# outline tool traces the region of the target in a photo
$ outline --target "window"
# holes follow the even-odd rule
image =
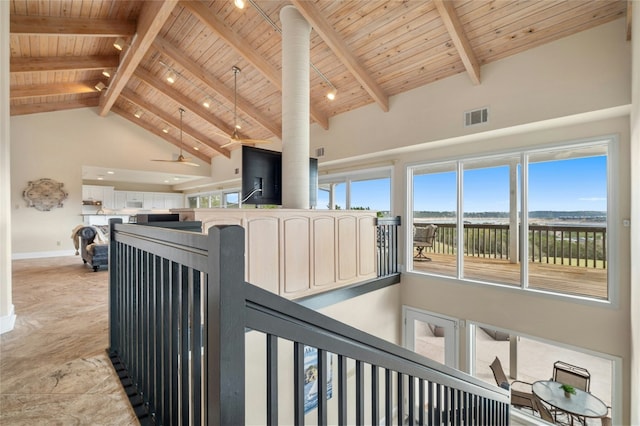
[[[608,415],[615,420],[619,414],[615,402],[619,398],[614,398],[615,394],[620,395],[621,385],[613,380],[621,366],[621,359],[603,354],[584,351],[561,344],[532,337],[516,335],[506,330],[497,330],[490,326],[468,323],[472,341],[472,353],[470,357],[474,376],[490,384],[497,384],[490,366],[496,357],[500,360],[505,375],[511,379],[531,384],[540,380],[550,380],[553,376],[554,362],[559,361],[587,370],[590,377],[589,392],[611,408]],[[526,384],[515,384],[516,389],[531,392]],[[592,424],[600,425],[600,419]],[[619,421],[612,424],[620,424]]]
[[[379,212],[383,215],[390,215],[391,205],[391,168],[382,168],[351,172],[346,174],[335,174],[323,176],[319,179],[318,200],[317,209],[347,209],[374,210]]]
[[[613,141],[608,140],[437,163],[412,166],[408,170],[411,208],[409,222],[414,225],[408,231],[416,235],[416,228],[430,224],[438,226],[433,243],[421,243],[419,238],[408,238],[408,253],[412,253],[407,263],[412,271],[442,275],[470,281],[492,283],[603,300],[609,299],[607,226],[608,210],[608,162]]]
[[[240,195],[240,191],[230,191],[226,192],[218,191],[213,192],[209,192],[197,194],[193,194],[188,197],[188,202],[189,208],[239,208]]]

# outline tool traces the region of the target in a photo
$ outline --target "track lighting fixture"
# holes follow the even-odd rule
[[[246,5],[246,1],[244,0],[234,0],[234,5],[238,8],[243,10]]]
[[[111,71],[107,69],[105,69],[102,71],[102,75],[108,78],[112,77],[111,76]]]
[[[126,43],[124,39],[120,37],[118,37],[114,43],[113,45],[117,50],[121,51],[123,50]]]
[[[176,79],[177,81],[177,76],[175,72],[171,69],[170,68],[165,78],[171,84],[175,83]]]
[[[142,114],[143,116],[143,111],[140,109],[138,109],[134,114],[135,117],[137,118],[141,118]]]
[[[106,86],[103,82],[99,82],[94,86],[97,91],[100,92],[106,88]]]

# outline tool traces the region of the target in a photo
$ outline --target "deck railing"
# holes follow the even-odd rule
[[[377,265],[378,277],[386,276],[392,274],[398,273],[398,228],[401,224],[401,219],[399,215],[398,217],[377,218],[376,224],[377,240]]]
[[[538,225],[530,225],[528,233],[529,255],[529,262],[535,262],[606,269],[606,227]],[[469,256],[496,259],[511,259],[510,246],[511,235],[509,225],[493,224],[464,224],[464,255]],[[457,232],[456,225],[451,223],[437,223],[438,229],[434,246],[429,252],[454,255],[457,251]],[[416,226],[425,225],[416,222]]]
[[[244,230],[237,226],[217,226],[210,229],[208,235],[128,224],[112,223],[110,236],[110,351],[112,360],[142,424],[175,425],[242,425],[252,419],[259,407],[266,407],[260,418],[263,425],[304,424],[306,395],[305,352],[309,347],[317,352],[317,397],[314,423],[326,425],[330,416],[340,424],[473,424],[509,424],[509,392],[432,361],[245,282],[244,277]],[[252,376],[251,389],[246,389],[247,366],[264,365],[263,381]],[[256,333],[263,336],[264,354],[254,348]],[[327,395],[327,378],[334,373],[332,400]],[[326,368],[329,357],[335,361],[336,373]],[[282,387],[283,377],[291,376],[291,382]]]

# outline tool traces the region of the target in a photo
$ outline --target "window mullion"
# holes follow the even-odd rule
[[[529,233],[529,223],[528,192],[528,175],[529,155],[523,152],[521,162],[522,166],[521,193],[521,214],[520,237],[520,253],[521,275],[521,288],[528,288],[528,277],[529,241],[528,237]]]
[[[463,203],[464,173],[464,165],[462,161],[457,161],[456,167],[457,189],[457,203],[456,226],[458,231],[456,235],[456,241],[457,249],[456,247],[457,278],[460,279],[464,278],[464,207]]]

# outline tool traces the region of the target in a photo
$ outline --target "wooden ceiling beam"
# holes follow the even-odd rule
[[[95,82],[87,81],[82,81],[80,82],[55,83],[20,86],[10,88],[10,100],[46,96],[70,95],[74,94],[93,93],[98,91],[94,88]]]
[[[50,112],[57,111],[83,108],[92,107],[97,107],[99,104],[99,96],[67,101],[62,102],[30,104],[12,105],[10,108],[10,115],[13,116],[26,115],[36,113]]]
[[[233,130],[225,130],[232,127],[229,123],[225,123],[213,115],[199,103],[191,99],[161,79],[153,75],[148,71],[138,67],[134,75],[155,90],[170,98],[187,110],[197,115],[214,127],[218,129],[219,137],[230,138]],[[229,150],[218,151],[225,156],[230,157]]]
[[[72,57],[67,56],[57,57],[12,57],[10,60],[10,73],[35,72],[66,71],[117,68],[119,61],[119,55],[110,55],[108,56],[94,56]]]
[[[446,0],[432,0],[436,7],[458,53],[473,84],[476,85],[480,84],[480,65],[466,36],[463,28],[456,13],[454,3]]]
[[[150,103],[130,89],[125,88],[120,95],[131,102],[155,115],[175,128],[180,129],[180,120],[174,116],[168,114],[157,106]],[[209,147],[228,158],[230,157],[230,151],[211,141],[211,138],[203,134],[197,130],[183,123],[182,127],[183,133],[198,141],[204,145]]]
[[[292,0],[292,3],[328,46],[362,86],[363,88],[382,109],[385,113],[389,111],[389,101],[388,96],[364,67],[360,62],[352,53],[344,41],[330,25],[317,9],[312,2],[304,0]]]
[[[218,79],[194,61],[168,41],[158,37],[154,42],[153,46],[165,55],[177,62],[186,70],[204,84],[220,95],[233,105],[234,101],[234,91],[228,88]],[[248,115],[264,128],[280,139],[282,138],[281,124],[276,123],[271,119],[265,116],[251,104],[241,97],[237,97],[237,104],[238,109]]]
[[[128,37],[133,35],[136,30],[136,25],[135,21],[128,21],[108,19],[94,19],[62,17],[32,16],[10,15],[10,33],[16,34],[85,36],[104,37]]]
[[[212,12],[208,8],[204,3],[197,1],[180,1],[180,5],[187,9],[219,37],[224,41],[268,79],[273,84],[282,92],[282,81],[281,72],[274,67],[254,50],[242,37],[232,31]],[[325,129],[329,129],[329,124],[327,116],[321,112],[312,104],[310,107],[310,113],[312,118]]]
[[[109,85],[109,91],[102,97],[99,112],[100,116],[106,116],[119,95],[126,85],[153,42],[153,41],[171,14],[178,0],[167,0],[163,1],[149,1],[145,2],[138,19],[136,35],[131,45],[126,52],[119,68]]]
[[[150,124],[141,120],[135,118],[133,115],[115,105],[112,109],[113,112],[118,114],[124,118],[141,127],[153,134],[182,149],[191,155],[198,158],[206,163],[210,164],[211,158],[203,153],[194,149],[186,144],[181,143],[180,139],[168,134],[164,134],[161,130],[156,128]]]

